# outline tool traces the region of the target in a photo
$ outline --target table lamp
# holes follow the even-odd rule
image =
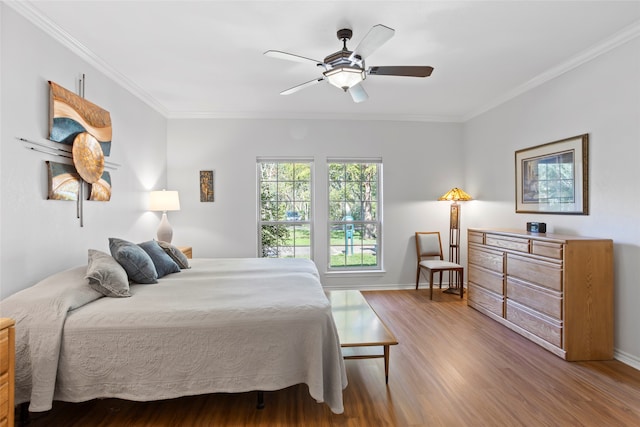
[[[157,240],[171,243],[173,231],[167,217],[167,211],[175,211],[180,210],[180,207],[178,191],[169,191],[164,190],[160,191],[152,191],[150,194],[150,205],[149,209],[152,211],[161,211],[163,212],[161,221],[157,230]]]

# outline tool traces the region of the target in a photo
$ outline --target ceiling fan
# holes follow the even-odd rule
[[[343,48],[339,51],[331,54],[321,61],[306,57],[276,50],[267,50],[264,55],[275,58],[299,62],[311,62],[324,69],[322,76],[282,91],[280,95],[288,95],[315,84],[325,81],[345,91],[349,92],[354,102],[359,103],[369,98],[362,84],[368,75],[404,76],[411,77],[427,77],[431,75],[434,67],[426,66],[379,66],[365,67],[365,59],[393,36],[395,32],[392,28],[379,24],[373,26],[353,51],[348,50],[346,44],[351,38],[353,33],[351,29],[341,29],[337,31],[337,38],[343,42]]]

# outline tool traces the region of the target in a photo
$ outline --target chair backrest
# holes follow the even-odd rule
[[[440,235],[439,232],[415,232],[416,246],[416,250],[419,263],[423,258],[432,257],[439,257],[442,261],[443,257]]]

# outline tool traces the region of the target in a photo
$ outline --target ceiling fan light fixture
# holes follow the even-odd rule
[[[358,84],[365,79],[365,73],[362,68],[345,65],[339,66],[325,72],[323,74],[330,84],[342,89],[346,92],[350,88]]]

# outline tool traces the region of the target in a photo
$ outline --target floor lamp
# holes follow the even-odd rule
[[[460,256],[459,249],[460,251],[460,205],[456,202],[461,201],[467,201],[472,200],[472,197],[461,189],[454,187],[438,199],[441,201],[451,201],[453,202],[450,207],[450,223],[449,246],[449,261],[459,264]],[[455,287],[451,287],[452,275],[450,271],[449,280],[449,288],[444,291],[446,293],[460,294],[460,287],[464,285],[456,283]]]

